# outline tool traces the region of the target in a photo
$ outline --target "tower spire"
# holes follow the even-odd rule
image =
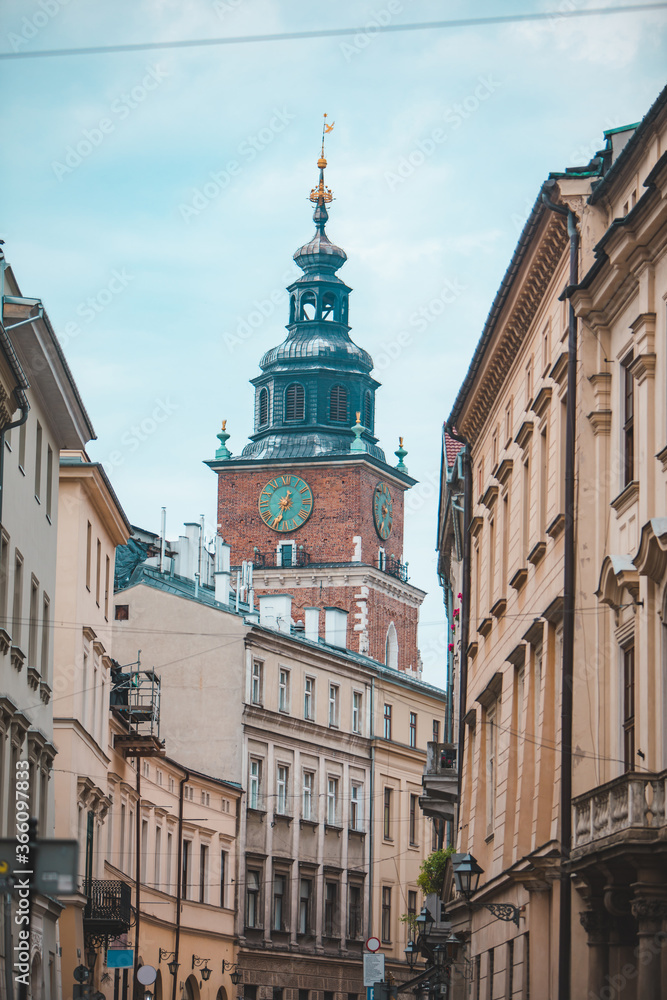
[[[333,195],[331,190],[324,185],[324,170],[327,165],[327,161],[324,155],[325,136],[333,130],[335,123],[327,124],[327,113],[323,114],[323,123],[321,153],[317,163],[319,170],[319,182],[317,187],[311,190],[309,200],[315,204],[315,209],[313,219],[321,233],[328,218],[328,213],[325,206],[333,200]]]

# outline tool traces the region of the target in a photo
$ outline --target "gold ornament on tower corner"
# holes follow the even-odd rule
[[[335,122],[327,125],[327,114],[324,113],[321,153],[316,165],[320,170],[320,177],[318,187],[311,190],[309,197],[312,203],[321,204],[330,203],[333,199],[332,191],[324,185],[323,172],[327,165],[327,162],[324,156],[324,142],[326,134],[333,130]]]

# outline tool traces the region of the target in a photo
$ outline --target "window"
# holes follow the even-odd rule
[[[323,931],[325,937],[334,937],[336,929],[337,883],[328,881],[325,884],[324,926]]]
[[[626,647],[622,652],[623,658],[623,724],[624,758],[625,772],[635,770],[635,656],[634,645]]]
[[[523,495],[522,500],[523,504],[522,515],[522,551],[523,563],[525,564],[530,548],[530,516],[531,494],[531,481],[530,458],[528,455],[523,464]]]
[[[311,911],[312,889],[312,879],[302,878],[300,880],[299,911],[298,934],[309,934],[311,930]]]
[[[415,932],[415,921],[417,914],[417,890],[408,890],[407,897],[408,933],[408,937],[410,940]]]
[[[433,720],[433,727],[432,732],[433,742],[438,743],[440,734],[440,725],[439,720]]]
[[[0,621],[3,627],[5,626],[7,612],[9,569],[9,537],[3,529],[0,533]]]
[[[249,799],[249,808],[256,809],[260,809],[261,760],[251,757],[250,764]]]
[[[90,592],[91,580],[92,554],[92,526],[90,522],[87,522],[86,549],[86,587]]]
[[[308,291],[303,294],[301,298],[301,308],[300,319],[303,321],[310,321],[314,320],[316,313],[316,299],[314,293]]]
[[[345,387],[341,385],[336,385],[331,389],[330,398],[330,417],[331,421],[340,422],[347,422],[348,418],[348,406],[347,391]]]
[[[487,602],[489,607],[493,606],[494,600],[495,566],[496,546],[495,518],[489,518],[488,543],[489,548],[488,557],[488,593]]]
[[[28,662],[31,667],[36,667],[37,648],[39,621],[39,583],[33,575],[31,578],[30,599],[30,610],[28,648]]]
[[[381,934],[382,936],[382,941],[387,943],[391,941],[391,888],[386,886],[382,888]]]
[[[101,585],[101,543],[99,537],[96,542],[96,603],[98,607],[100,607]]]
[[[200,801],[202,805],[209,806],[210,804],[210,793],[201,789],[200,797]]]
[[[104,614],[105,620],[108,620],[109,602],[110,576],[110,559],[108,555],[106,556],[105,571],[105,582],[104,605]]]
[[[278,707],[281,712],[289,712],[289,671],[283,668],[280,668],[279,673],[279,703]]]
[[[250,928],[255,928],[260,926],[259,915],[260,872],[256,870],[248,870],[246,880],[246,926]]]
[[[362,829],[363,813],[363,786],[354,783],[351,785],[350,806],[350,829],[358,831]]]
[[[411,794],[409,801],[409,844],[414,845],[418,844],[417,837],[417,817],[418,799],[417,795]]]
[[[42,455],[42,429],[41,425],[38,421],[36,424],[36,439],[35,462],[35,469],[34,492],[35,497],[39,500],[41,495],[41,477]]]
[[[190,860],[191,841],[182,840],[182,857],[181,880],[181,894],[183,899],[188,899],[189,874]],[[130,826],[132,826],[132,815],[131,813]]]
[[[348,937],[352,940],[356,940],[362,936],[362,893],[361,886],[350,884],[348,887]]]
[[[287,388],[285,392],[285,421],[300,421],[304,420],[305,414],[305,391],[303,386],[297,383],[292,383]]]
[[[513,402],[511,398],[505,407],[505,436],[506,448],[511,442],[513,434]]]
[[[129,605],[115,605],[115,620],[120,621],[125,621],[129,620]]]
[[[313,810],[312,806],[313,800],[314,772],[304,771],[303,774],[302,799],[302,818],[306,820],[313,820]]]
[[[50,446],[47,446],[47,470],[46,493],[46,513],[47,517],[51,518],[52,510],[53,472],[53,452]]]
[[[327,787],[327,824],[331,826],[337,825],[338,805],[338,777],[329,777]]]
[[[339,686],[334,684],[329,684],[329,726],[335,727],[338,726],[339,718]]]
[[[392,788],[385,788],[384,791],[383,814],[383,835],[385,839],[391,839],[392,798]]]
[[[226,881],[227,859],[227,852],[223,850],[220,853],[220,907],[224,908],[226,904]]]
[[[508,579],[510,523],[509,518],[509,489],[502,495],[502,544],[501,555],[500,578],[500,594],[504,596],[506,593]]]
[[[496,763],[497,741],[496,710],[495,704],[487,710],[486,716],[487,730],[486,734],[487,744],[487,790],[487,836],[492,835],[494,828],[494,819],[496,788]]]
[[[409,721],[409,746],[413,748],[417,746],[417,714],[413,712],[410,712]]]
[[[398,640],[395,626],[392,621],[388,627],[385,646],[385,662],[388,667],[392,669],[398,669]]]
[[[199,902],[202,903],[206,902],[206,890],[208,875],[208,853],[209,849],[207,845],[201,844],[200,849],[199,889]]]
[[[548,431],[546,423],[540,434],[540,484],[539,507],[539,537],[543,538],[546,533],[547,524],[548,496],[549,461],[548,440]]]
[[[314,717],[314,701],[315,679],[311,677],[305,677],[304,696],[304,718],[311,721]]]
[[[287,568],[296,565],[296,544],[292,542],[279,545],[278,550],[278,565]]]
[[[384,738],[390,740],[392,737],[392,706],[389,704],[384,704]]]
[[[335,319],[335,309],[336,299],[334,293],[328,292],[324,294],[322,301],[322,320],[331,321]]]
[[[288,780],[288,774],[289,770],[287,766],[278,764],[276,776],[276,812],[284,816],[287,812]]]
[[[372,396],[370,391],[366,391],[364,395],[364,425],[368,431],[372,432],[373,428],[373,413]]]
[[[525,408],[528,409],[532,401],[532,364],[533,360],[531,355],[525,369]]]
[[[18,550],[15,550],[14,583],[12,616],[12,640],[13,644],[20,647],[22,630],[22,610],[23,588],[23,559]]]
[[[623,468],[624,472],[623,487],[627,486],[634,478],[634,380],[630,369],[633,359],[632,352],[621,364],[623,400]]]
[[[19,432],[18,463],[20,469],[25,475],[26,453],[27,422],[20,425]]]
[[[361,727],[362,715],[362,696],[361,692],[353,692],[352,717],[352,729],[354,733],[360,734],[362,731]]]
[[[263,664],[259,661],[253,660],[252,666],[251,683],[251,704],[262,705],[262,684]]]
[[[266,425],[268,421],[269,396],[268,391],[265,387],[260,390],[259,394],[258,417],[258,422],[260,427]]]
[[[50,599],[45,593],[43,596],[42,619],[41,667],[41,675],[43,680],[47,680],[49,675],[50,622]]]
[[[273,922],[272,927],[274,931],[284,931],[286,924],[285,903],[286,877],[283,873],[274,875],[273,900]]]

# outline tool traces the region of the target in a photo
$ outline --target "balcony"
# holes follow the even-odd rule
[[[427,760],[422,779],[424,794],[420,796],[419,803],[423,813],[431,818],[454,821],[458,787],[457,750],[455,745],[448,743],[427,742]]]
[[[131,904],[131,887],[123,881],[103,880],[86,880],[82,887],[87,900],[83,915],[85,935],[101,935],[116,936],[126,933],[130,926],[132,913]]]
[[[573,798],[573,841],[572,860],[613,848],[618,844],[639,844],[664,843],[667,836],[666,804],[667,770],[658,774],[629,772],[605,784]]]
[[[387,556],[381,556],[375,563],[376,568],[383,572],[396,578],[404,582],[408,583],[408,563],[403,564],[398,558]]]
[[[262,552],[256,548],[254,549],[252,559],[255,569],[270,568],[279,568],[302,567],[310,564],[310,555],[300,546],[295,549],[288,545],[282,546],[280,551],[271,550],[267,552]]]

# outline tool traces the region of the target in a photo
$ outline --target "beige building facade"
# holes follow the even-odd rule
[[[447,482],[440,526],[440,567],[468,598],[453,624],[460,718],[460,794],[457,851],[474,855],[483,870],[473,909],[458,897],[448,900],[455,931],[464,938],[472,987],[488,997],[587,997],[612,987],[621,998],[664,996],[665,860],[660,853],[665,831],[665,517],[667,506],[664,452],[667,433],[665,347],[665,137],[667,133],[667,93],[662,94],[640,125],[607,132],[605,149],[587,166],[552,175],[542,189],[520,239],[447,424],[449,434],[464,445],[462,474]],[[549,208],[543,197],[577,216],[578,275],[569,293],[577,319],[574,545],[575,591],[571,753],[563,752],[562,703],[568,337],[569,241],[565,216]],[[571,773],[571,841],[562,839],[562,768]],[[573,891],[562,938],[560,879],[568,879]],[[515,921],[495,919],[485,905],[513,904]],[[467,514],[457,510],[467,494]]]
[[[0,837],[13,837],[17,832],[17,807],[36,819],[38,838],[54,837],[53,768],[57,750],[53,727],[54,701],[54,650],[58,516],[58,456],[62,448],[82,448],[95,434],[41,301],[23,296],[9,264],[0,252],[1,309],[0,330]],[[62,907],[55,898],[33,892],[29,944],[29,977],[34,993],[48,1000],[59,998],[59,955],[56,923]],[[26,970],[15,968],[11,947],[18,942],[12,908],[6,901],[0,916],[0,994],[10,1000],[22,984],[13,978]],[[19,770],[28,783],[28,802],[22,787],[17,786]]]
[[[427,742],[444,721],[445,692],[344,648],[345,633],[335,629],[339,609],[307,609],[320,614],[330,641],[307,637],[311,616],[303,629],[294,626],[290,595],[262,596],[259,611],[251,611],[252,597],[246,592],[237,612],[234,593],[226,604],[215,600],[215,590],[174,572],[167,558],[161,571],[148,545],[148,562],[138,563],[115,598],[114,649],[124,662],[131,656],[137,628],[144,633],[142,659],[161,673],[163,736],[178,748],[180,762],[215,774],[218,767],[243,787],[245,797],[239,819],[237,923],[238,961],[245,1000],[273,1000],[283,990],[286,1000],[325,1000],[363,994],[361,960],[363,941],[375,934],[398,980],[410,979],[404,956],[408,928],[400,917],[422,906],[416,882],[422,858],[431,851],[432,825],[418,809]],[[179,566],[195,565],[184,558],[187,534],[179,540]]]

